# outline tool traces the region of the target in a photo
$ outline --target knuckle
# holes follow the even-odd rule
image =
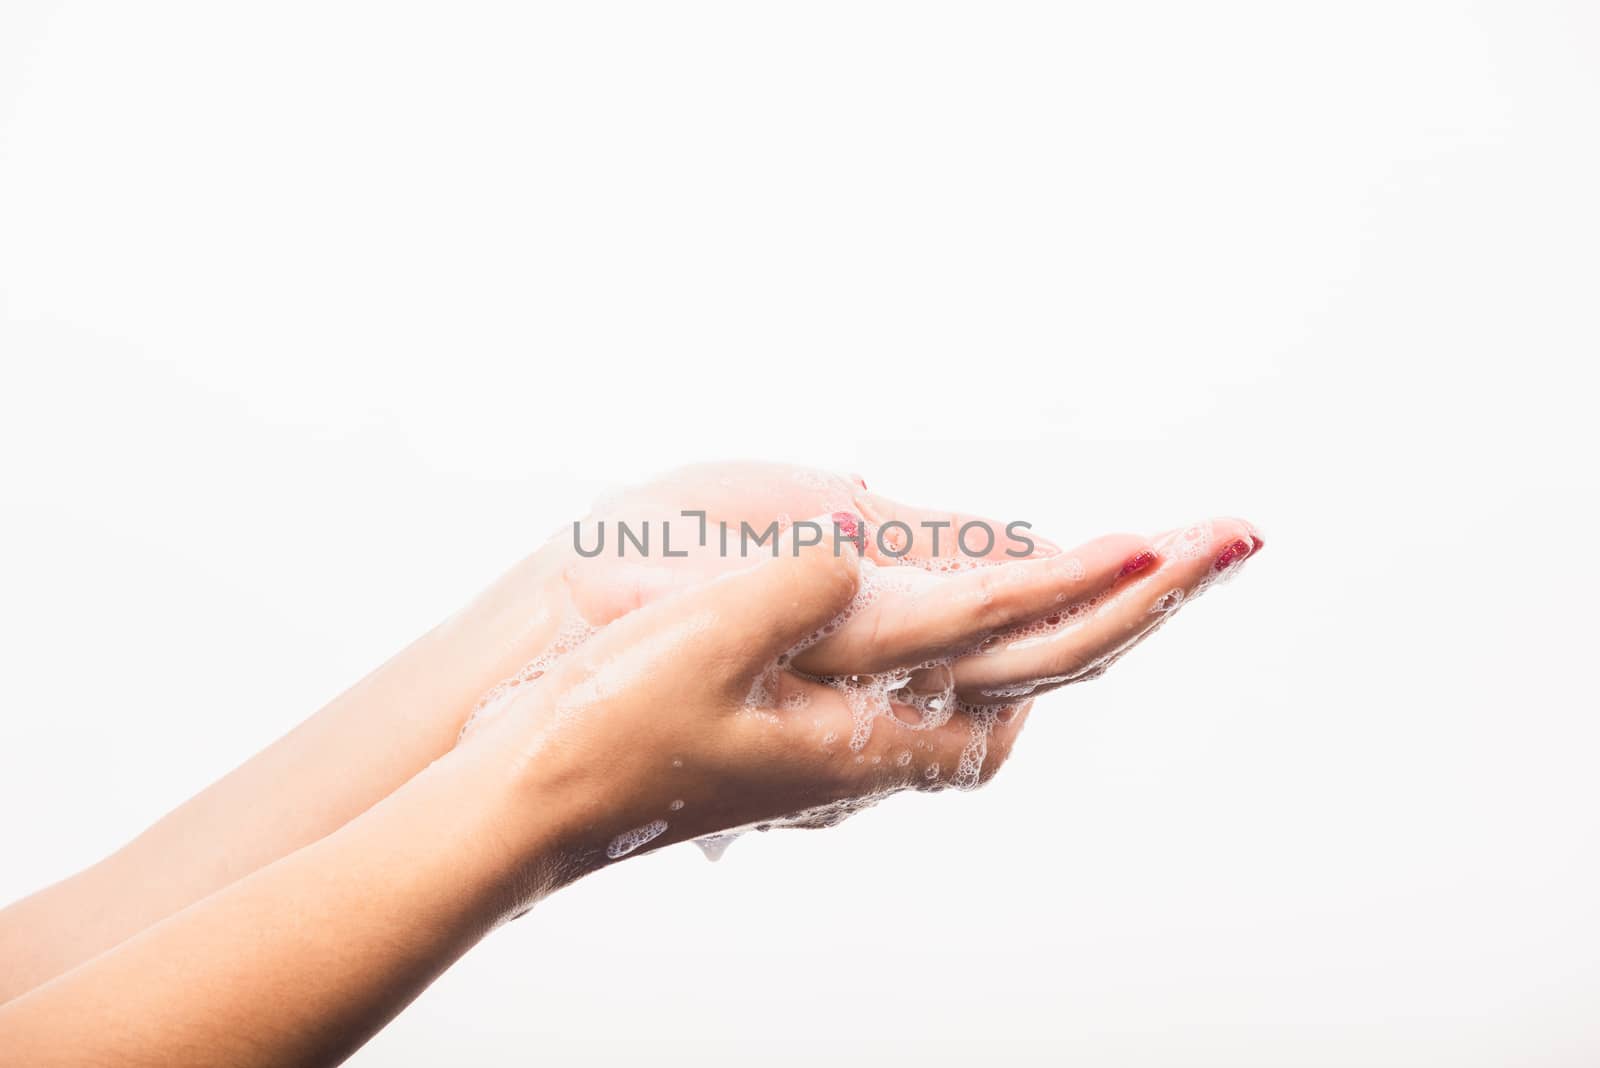
[[[836,554],[825,547],[816,553],[808,567],[802,567],[796,577],[798,584],[811,587],[824,601],[844,605],[856,594],[860,581],[859,566],[853,556],[853,551],[841,551]]]
[[[754,651],[743,641],[725,645],[717,646],[706,650],[704,656],[704,667],[706,675],[725,685],[736,688],[753,686],[759,671],[751,666],[755,656]]]
[[[1010,603],[1012,598],[1007,595],[1006,584],[1002,582],[997,569],[986,569],[978,574],[971,597],[971,616],[983,629],[994,629],[1004,625],[1010,621]]]

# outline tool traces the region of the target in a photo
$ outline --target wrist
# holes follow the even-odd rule
[[[525,557],[424,638],[423,668],[436,678],[449,680],[453,696],[437,705],[447,717],[453,739],[483,696],[501,682],[516,674],[551,643],[569,612],[570,602],[559,558],[545,549]]]
[[[623,767],[595,755],[579,738],[555,736],[563,733],[560,716],[549,716],[532,693],[508,707],[476,726],[446,759],[460,766],[463,779],[477,783],[481,798],[494,807],[495,834],[522,865],[520,879],[529,901],[571,883],[606,863],[605,844],[624,828],[631,806],[630,776]]]
[[[443,755],[407,785],[421,808],[454,810],[443,843],[464,892],[478,898],[491,923],[508,919],[585,873],[573,864],[573,799],[519,765],[503,747],[483,745],[475,734],[469,742]]]

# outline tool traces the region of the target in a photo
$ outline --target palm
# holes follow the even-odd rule
[[[764,536],[771,523],[782,529],[797,521],[838,512],[860,513],[864,486],[847,478],[816,470],[776,464],[718,463],[681,469],[598,502],[590,517],[578,524],[577,539],[586,553],[601,545],[598,555],[583,558],[572,544],[566,576],[576,607],[589,622],[600,627],[661,596],[728,572],[747,567],[763,553],[770,554],[775,543],[769,539],[758,545],[752,538]],[[644,552],[623,537],[623,526],[636,538],[648,538]],[[741,554],[742,524],[754,533]],[[727,553],[722,550],[724,524],[727,531]],[[686,510],[706,515],[684,516]]]

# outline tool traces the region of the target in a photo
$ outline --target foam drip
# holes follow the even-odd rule
[[[708,835],[692,840],[705,856],[707,860],[714,862],[719,861],[729,846],[741,836],[742,832],[734,831]]]

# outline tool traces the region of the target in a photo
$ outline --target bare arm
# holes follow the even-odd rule
[[[523,561],[456,615],[416,641],[285,736],[157,822],[128,845],[92,867],[0,911],[0,1004],[37,986],[221,888],[333,832],[395,790],[451,747],[474,702],[487,690],[522,665],[547,642],[560,614],[549,563],[537,554]]]
[[[669,806],[659,790],[681,791],[699,811],[672,814],[680,829],[661,842],[860,791],[864,783],[827,775],[828,758],[808,745],[789,754],[775,749],[762,724],[737,714],[752,680],[778,653],[842,609],[856,590],[854,562],[817,552],[771,561],[748,573],[630,616],[457,747],[349,824],[177,913],[0,1008],[0,1060],[33,1065],[325,1065],[344,1059],[496,923],[557,886],[608,860],[606,844]],[[686,754],[681,783],[663,784],[667,752]]]
[[[33,1065],[264,1065],[337,1063],[352,1052],[508,912],[523,878],[547,851],[540,829],[556,826],[539,797],[504,769],[452,755],[335,832],[179,912],[66,974],[0,1007],[0,1060]]]

